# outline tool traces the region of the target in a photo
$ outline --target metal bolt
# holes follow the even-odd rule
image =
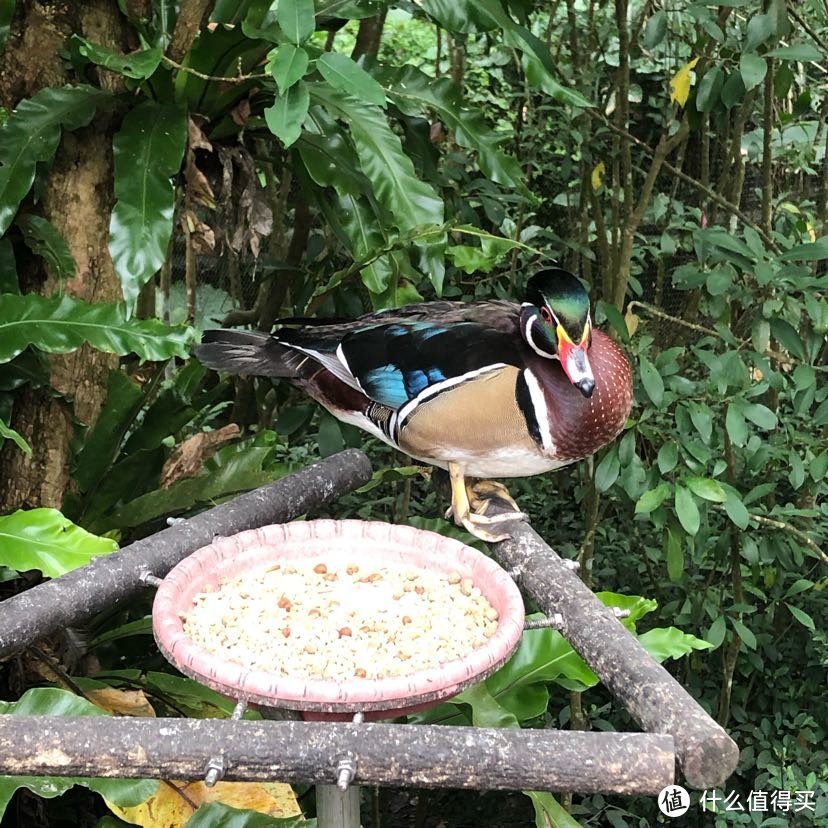
[[[354,779],[356,772],[356,758],[350,751],[346,756],[339,760],[336,770],[336,775],[337,779],[336,784],[340,790],[345,791]]]
[[[580,565],[579,561],[572,559],[563,559],[562,563],[565,568],[572,571],[577,571],[580,569]]]
[[[143,584],[157,588],[162,584],[162,579],[147,570],[140,574],[139,579]]]
[[[357,711],[354,715],[352,721],[355,723],[360,724],[364,722],[364,711]]]
[[[186,521],[186,518],[176,517],[169,517],[165,520],[168,526],[174,526]]]
[[[246,699],[240,699],[237,703],[230,718],[234,721],[241,720],[248,707],[248,703]]]
[[[551,628],[560,629],[564,623],[564,619],[561,613],[554,613],[546,618],[531,619],[524,622],[524,630]]]
[[[213,787],[218,781],[224,777],[226,770],[226,764],[223,755],[211,757],[207,764],[204,782],[207,787]]]
[[[630,610],[617,607],[612,607],[612,611],[614,615],[617,619],[626,618],[630,616],[631,614]]]

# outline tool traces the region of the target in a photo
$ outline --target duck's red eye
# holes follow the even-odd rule
[[[544,321],[549,325],[552,321],[552,317],[551,313],[548,308],[544,306],[540,308],[541,315]]]

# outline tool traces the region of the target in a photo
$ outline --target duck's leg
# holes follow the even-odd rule
[[[457,463],[449,462],[448,467],[452,496],[452,504],[449,511],[453,516],[457,525],[465,527],[471,534],[489,543],[506,540],[509,534],[491,532],[484,527],[526,517],[519,511],[504,513],[494,516],[488,516],[476,511],[472,511],[472,504],[469,497],[470,488],[476,504],[482,506],[483,500],[476,496],[476,492],[471,487],[467,488],[465,477],[461,468]],[[509,497],[510,502],[515,502]],[[495,486],[500,484],[491,484]]]

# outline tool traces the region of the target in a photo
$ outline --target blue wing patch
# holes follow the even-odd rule
[[[341,347],[349,369],[369,398],[397,410],[430,386],[495,363],[520,364],[514,341],[510,336],[473,322],[457,322],[450,326],[419,321],[370,326],[350,332],[343,337]]]

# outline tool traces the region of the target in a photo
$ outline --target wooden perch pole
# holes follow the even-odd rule
[[[272,523],[286,522],[328,503],[368,482],[372,472],[370,462],[365,454],[355,449],[349,449],[329,457],[302,470],[240,496],[194,517],[177,522],[169,528],[125,547],[112,555],[98,557],[89,564],[10,598],[0,604],[0,657],[11,655],[61,628],[81,623],[96,613],[135,593],[146,585],[143,578],[147,573],[162,578],[180,561],[218,536],[226,536]]]
[[[738,746],[669,673],[650,656],[639,642],[621,624],[614,615],[526,522],[502,524],[512,537],[492,546],[493,555],[515,577],[518,584],[548,616],[559,615],[556,627],[607,687],[644,729],[651,732],[671,734],[675,741],[677,758],[688,783],[698,789],[721,787],[735,769],[739,758]],[[495,504],[487,513],[496,514],[501,507]]]
[[[227,780],[255,780],[334,784],[342,761],[355,762],[354,784],[368,784],[483,789],[575,790],[585,793],[654,794],[673,782],[675,761],[671,736],[654,734],[476,728],[447,726],[317,722],[37,716],[0,716],[0,774],[186,779],[203,777],[208,763],[216,756],[224,757]]]

